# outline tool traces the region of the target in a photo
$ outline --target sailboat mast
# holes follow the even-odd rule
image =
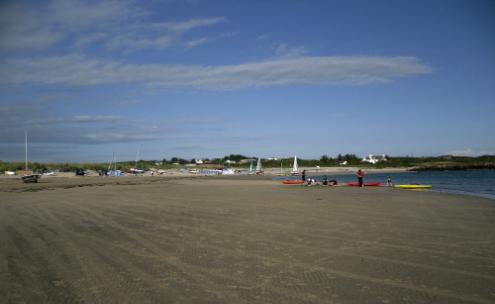
[[[137,164],[139,155],[139,151],[140,152],[138,148],[136,155],[135,162],[135,166],[133,167],[137,168]]]
[[[109,163],[107,171],[111,171],[110,170],[114,161],[115,155],[114,151],[113,154],[111,162]]]
[[[28,157],[27,140],[27,130],[25,130],[25,169],[26,173],[24,174],[27,174],[28,168]]]

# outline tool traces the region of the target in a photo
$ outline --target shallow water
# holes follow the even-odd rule
[[[384,173],[367,173],[363,181],[368,182],[377,181],[385,185],[388,175],[392,180],[393,184],[428,184],[433,186],[431,191],[446,192],[451,193],[480,196],[495,199],[495,170],[468,170],[464,171],[440,171],[418,172]],[[357,181],[355,174],[333,175],[330,174],[326,175],[328,179],[335,179],[341,184],[351,181]],[[324,179],[324,175],[318,174],[311,175],[311,171],[307,176],[315,179],[320,182]]]

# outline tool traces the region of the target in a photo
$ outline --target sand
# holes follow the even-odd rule
[[[0,302],[5,303],[495,303],[495,201],[481,198],[386,188],[367,188],[286,186],[262,177],[225,178],[221,177],[120,177],[85,177],[81,178],[47,178],[36,184],[22,184],[18,179],[0,178]]]

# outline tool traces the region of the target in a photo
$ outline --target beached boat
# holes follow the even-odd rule
[[[377,187],[381,185],[381,183],[379,182],[365,182],[364,185],[366,187]],[[355,187],[359,187],[359,183],[357,182],[347,182],[346,185],[348,186]]]
[[[37,183],[40,177],[42,176],[39,174],[28,174],[29,170],[28,169],[28,155],[27,136],[27,131],[25,131],[25,173],[21,178],[24,183]]]
[[[395,188],[404,189],[409,189],[413,190],[420,189],[429,189],[433,187],[431,185],[419,184],[399,184],[394,186]]]
[[[39,174],[25,174],[27,175],[23,175],[21,178],[24,183],[37,183],[39,179],[42,176]]]
[[[304,184],[304,181],[300,180],[283,180],[282,183],[285,184]]]

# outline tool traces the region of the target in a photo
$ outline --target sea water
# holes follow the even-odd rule
[[[423,184],[432,185],[431,191],[446,192],[451,193],[480,196],[488,198],[495,199],[495,170],[467,170],[463,171],[429,171],[390,173],[369,173],[365,175],[364,182],[380,182],[386,186],[387,176],[391,178],[393,184]],[[358,181],[354,174],[326,174],[327,180],[336,179],[340,185],[351,181],[353,182]],[[324,179],[323,173],[311,172],[307,172],[307,177],[313,178],[320,182]]]

